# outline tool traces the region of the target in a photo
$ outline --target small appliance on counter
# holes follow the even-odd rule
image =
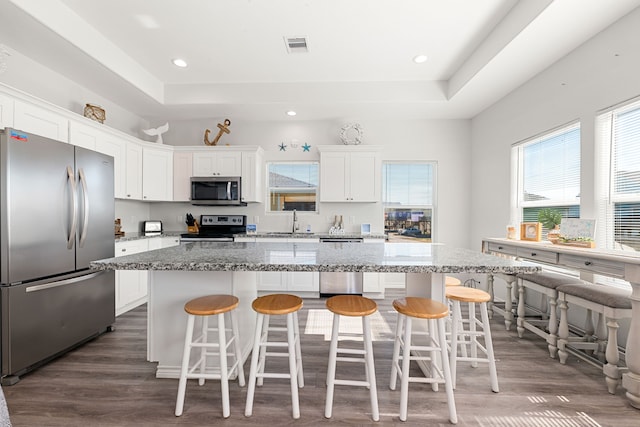
[[[149,236],[160,235],[162,232],[162,222],[158,220],[148,220],[143,222],[143,233],[145,236]]]

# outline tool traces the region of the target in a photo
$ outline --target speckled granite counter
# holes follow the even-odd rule
[[[511,273],[540,271],[540,267],[469,250],[434,244],[387,243],[383,244],[336,243],[253,243],[193,242],[159,250],[91,262],[91,268],[98,270],[209,271],[323,271],[346,272],[356,271],[369,272],[441,273]]]
[[[465,249],[457,249],[435,244],[372,243],[236,242],[193,242],[148,252],[91,262],[92,268],[99,270],[149,270],[148,319],[148,361],[157,362],[156,377],[161,378],[175,378],[179,376],[186,317],[183,309],[185,302],[193,298],[209,294],[234,294],[241,302],[236,310],[243,358],[248,357],[251,348],[255,316],[250,304],[257,295],[260,271],[302,272],[347,272],[358,271],[371,273],[404,272],[406,295],[429,297],[440,301],[444,300],[444,278],[446,273],[511,273],[540,271],[540,267]]]

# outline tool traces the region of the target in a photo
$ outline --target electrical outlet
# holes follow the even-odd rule
[[[177,223],[179,223],[183,222],[184,219],[182,215],[177,215],[176,219]]]

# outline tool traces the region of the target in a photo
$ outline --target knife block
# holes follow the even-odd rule
[[[199,232],[199,228],[197,220],[195,220],[194,225],[190,226],[189,224],[187,227],[187,232],[190,233],[197,233]]]

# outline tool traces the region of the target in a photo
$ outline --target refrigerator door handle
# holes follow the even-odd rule
[[[70,189],[71,196],[73,209],[72,216],[72,221],[67,242],[67,248],[70,249],[72,248],[75,240],[77,223],[77,197],[75,179],[75,175],[71,166],[67,166],[67,172]]]
[[[83,220],[82,229],[80,233],[79,247],[83,247],[85,242],[87,233],[89,217],[89,200],[87,190],[87,185],[86,176],[84,172],[83,168],[79,168],[79,174],[80,182],[82,187],[83,201]]]
[[[98,276],[105,273],[105,271],[98,271],[89,274],[71,278],[39,285],[30,286],[25,289],[25,292],[34,292],[53,288],[72,284],[87,280]]]

